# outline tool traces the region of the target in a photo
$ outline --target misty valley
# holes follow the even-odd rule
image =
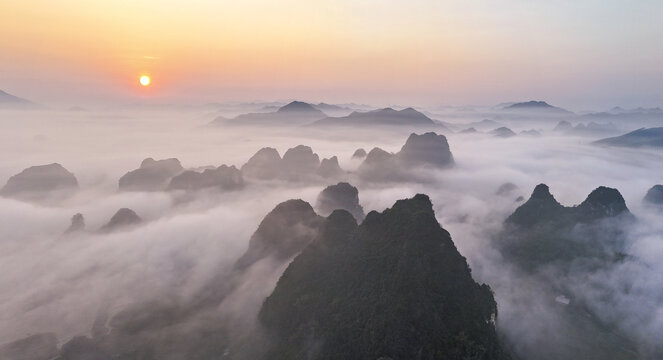
[[[575,112],[538,100],[483,106],[379,106],[296,101],[211,103],[201,105],[139,104],[105,107],[52,108],[0,91],[0,282],[0,360],[337,359],[400,360],[663,359],[663,111],[658,107]]]

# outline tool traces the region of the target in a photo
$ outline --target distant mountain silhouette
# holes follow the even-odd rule
[[[311,124],[313,126],[372,126],[379,125],[408,126],[436,126],[445,129],[443,125],[437,124],[426,115],[412,108],[408,108],[398,111],[391,108],[382,109],[365,112],[354,112],[349,115],[342,117],[328,117],[317,121]]]
[[[5,186],[0,189],[0,196],[23,198],[31,198],[47,192],[56,191],[74,192],[78,187],[78,182],[75,176],[61,165],[56,163],[46,165],[32,166],[9,178]]]
[[[464,129],[458,132],[461,134],[473,134],[480,133],[473,127],[471,127],[469,128]]]
[[[483,131],[491,130],[496,128],[503,127],[504,125],[496,121],[488,119],[487,119],[482,120],[477,122],[473,122],[469,124],[470,127]]]
[[[125,191],[156,191],[165,189],[170,178],[180,173],[184,170],[178,159],[174,158],[159,160],[155,160],[151,158],[146,158],[141,163],[140,167],[127,173],[120,178],[118,182],[119,189]]]
[[[637,148],[638,147],[663,147],[663,127],[658,127],[656,128],[642,128],[620,136],[598,140],[594,144],[610,146],[631,147]]]
[[[344,210],[335,210],[324,222],[318,235],[288,266],[271,295],[265,301],[259,315],[259,321],[264,326],[268,340],[263,358],[276,360],[295,359],[345,359],[349,360],[370,359],[478,359],[489,360],[508,359],[499,343],[495,324],[497,306],[489,286],[475,283],[465,258],[459,254],[448,232],[439,226],[428,196],[419,194],[410,199],[397,201],[392,208],[381,213],[371,212],[359,227],[351,214]]]
[[[573,126],[570,122],[563,120],[558,123],[552,131],[572,135],[597,135],[595,136],[603,135],[603,136],[616,133],[618,131],[616,126],[612,122],[606,123],[602,123],[590,122],[586,124],[582,123],[578,123],[577,125]]]
[[[228,119],[221,116],[212,121],[211,125],[300,125],[304,124],[327,117],[327,115],[310,104],[298,101],[294,101],[279,108],[275,112],[257,113],[251,113],[239,115],[232,119]]]
[[[0,91],[0,109],[34,109],[41,108],[41,106],[28,100],[15,96],[1,90]]]
[[[504,110],[525,111],[536,111],[553,113],[564,114],[574,114],[569,111],[562,108],[557,107],[550,105],[544,101],[528,101],[526,102],[520,102],[509,105],[503,107]]]
[[[330,116],[345,116],[355,111],[349,107],[325,103],[321,102],[312,106]]]
[[[201,172],[190,170],[185,171],[173,177],[168,186],[168,190],[197,190],[207,188],[216,188],[224,190],[233,190],[241,188],[245,185],[241,171],[234,166],[222,165],[213,169],[205,169]]]
[[[490,132],[494,137],[504,138],[508,138],[512,137],[517,136],[517,134],[507,127],[502,127],[495,129]]]
[[[519,133],[521,135],[535,137],[541,136],[541,134],[539,131],[532,129],[528,130],[524,130]]]

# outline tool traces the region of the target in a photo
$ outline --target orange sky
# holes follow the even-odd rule
[[[616,101],[629,94],[644,102],[661,102],[663,50],[660,21],[663,6],[654,1],[562,1],[553,6],[544,2],[503,1],[498,5],[476,0],[461,1],[314,0],[306,2],[289,0],[200,1],[100,1],[94,0],[30,1],[4,1],[0,3],[0,89],[39,101],[73,103],[80,101],[210,101],[301,98],[309,100],[428,104],[500,102],[520,98],[546,98],[565,102],[583,95],[588,103]],[[151,75],[153,84],[142,89],[136,80],[143,73]],[[617,87],[613,92],[606,91],[607,86]]]

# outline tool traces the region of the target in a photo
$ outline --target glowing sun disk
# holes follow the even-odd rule
[[[147,86],[149,85],[151,81],[149,77],[145,75],[144,75],[140,77],[139,81],[142,86]]]

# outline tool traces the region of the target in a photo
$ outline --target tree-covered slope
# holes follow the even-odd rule
[[[494,322],[498,311],[491,290],[487,285],[480,285],[473,280],[465,258],[459,254],[448,232],[441,227],[435,218],[430,200],[424,195],[417,195],[411,199],[401,200],[382,213],[371,212],[359,227],[348,211],[336,210],[328,217],[316,239],[296,257],[281,277],[274,291],[266,300],[258,317],[270,340],[265,358],[274,359],[438,359],[506,359],[499,345]]]

